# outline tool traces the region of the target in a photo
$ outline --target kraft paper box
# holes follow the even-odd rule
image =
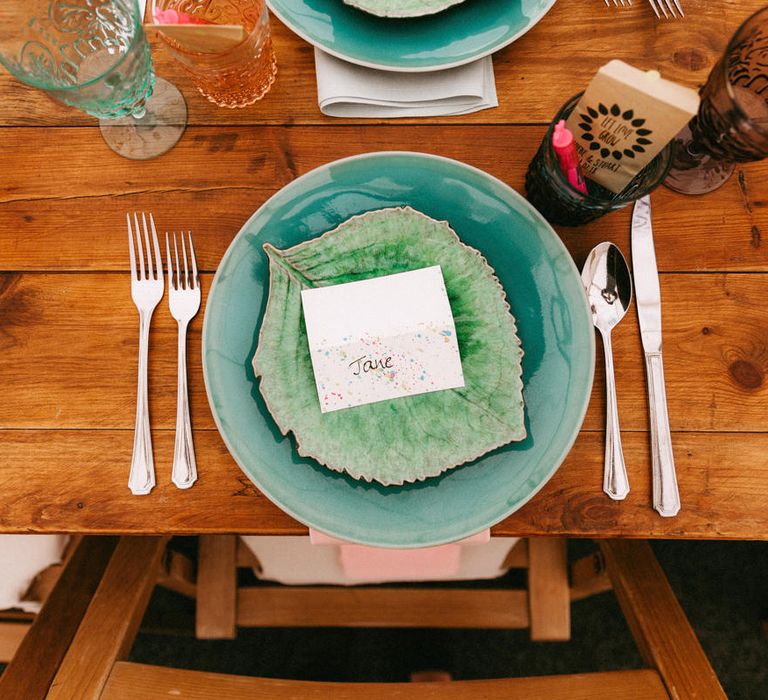
[[[322,413],[380,401],[464,386],[464,381],[454,323],[440,267],[436,266],[408,272],[327,287],[304,290],[301,295],[310,353]]]
[[[699,97],[696,91],[661,78],[657,71],[644,72],[618,60],[613,60],[601,68],[593,79],[576,107],[567,120],[567,127],[573,133],[583,175],[615,193],[619,193],[672,139],[698,111]]]

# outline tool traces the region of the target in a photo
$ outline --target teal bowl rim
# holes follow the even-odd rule
[[[288,183],[262,203],[242,225],[220,260],[207,298],[201,337],[203,374],[206,394],[218,432],[230,455],[242,473],[259,489],[260,493],[285,513],[307,527],[317,528],[306,522],[289,507],[273,498],[271,494],[264,490],[253,475],[243,467],[214,410],[207,365],[206,341],[210,327],[207,311],[208,302],[214,295],[219,282],[219,271],[227,262],[243,232],[247,230],[253,220],[278,197],[301,186],[302,182],[319,172],[352,161],[392,157],[407,157],[440,161],[477,174],[495,184],[532,213],[551,234],[554,245],[564,254],[579,281],[581,275],[569,251],[553,228],[527,200],[509,185],[483,170],[452,158],[423,152],[391,150],[358,154],[328,162],[312,169]],[[563,463],[580,433],[590,400],[594,379],[596,344],[594,332],[588,333],[589,376],[584,396],[580,403],[573,406],[578,409],[578,419],[572,435],[556,458],[551,461],[553,465],[536,488],[502,515],[479,526],[472,532],[465,533],[462,537],[468,537],[495,525],[524,507],[550,480]],[[327,534],[359,544],[390,549],[409,549],[429,547],[457,541],[454,536],[412,543],[389,543],[361,538],[351,538],[346,534],[323,531]],[[583,308],[585,326],[592,330],[593,326],[585,292]]]
[[[345,61],[365,67],[380,70],[396,72],[411,72],[416,73],[450,69],[461,66],[491,55],[516,41],[536,26],[550,11],[558,0],[548,0],[539,17],[532,23],[488,49],[479,51],[471,56],[446,63],[440,62],[431,65],[421,66],[406,66],[395,63],[379,63],[364,60],[348,53],[331,48],[310,36],[308,32],[299,30],[295,25],[296,23],[285,18],[283,13],[275,9],[273,0],[266,0],[269,11],[277,17],[289,30],[314,47],[328,54]]]

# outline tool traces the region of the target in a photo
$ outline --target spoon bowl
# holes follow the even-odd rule
[[[631,303],[632,293],[631,277],[627,263],[618,247],[607,241],[596,246],[589,254],[582,271],[582,279],[587,295],[594,325],[601,332],[605,355],[607,404],[606,419],[606,444],[603,489],[608,496],[615,500],[623,500],[630,491],[621,442],[611,340],[611,332],[625,315]]]
[[[582,273],[582,281],[586,289],[595,327],[602,331],[610,331],[624,317],[631,303],[632,295],[632,288],[630,272],[625,258],[617,246],[609,242],[604,242],[592,249],[585,263]]]

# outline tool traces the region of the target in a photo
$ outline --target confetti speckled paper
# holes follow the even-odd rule
[[[328,412],[380,401],[465,386],[452,314],[439,265],[427,268],[332,286],[303,290],[301,294],[310,352],[321,411]]]
[[[521,348],[505,293],[489,264],[478,251],[462,243],[447,223],[438,221],[408,207],[377,210],[355,216],[325,234],[283,251],[265,244],[269,259],[270,289],[253,364],[261,394],[281,433],[295,435],[297,451],[336,471],[343,471],[355,478],[391,485],[422,480],[477,458],[491,450],[526,436],[522,391]],[[453,315],[465,386],[378,402],[325,413],[320,410],[301,303],[301,291],[430,267],[439,264]]]

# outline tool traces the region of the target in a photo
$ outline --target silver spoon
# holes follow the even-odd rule
[[[619,248],[611,243],[605,242],[596,246],[587,257],[582,273],[582,281],[585,287],[592,314],[593,323],[602,335],[605,358],[607,399],[605,456],[603,490],[613,500],[623,500],[630,491],[621,441],[611,340],[611,331],[623,318],[631,303],[632,289],[631,277],[627,263]]]

